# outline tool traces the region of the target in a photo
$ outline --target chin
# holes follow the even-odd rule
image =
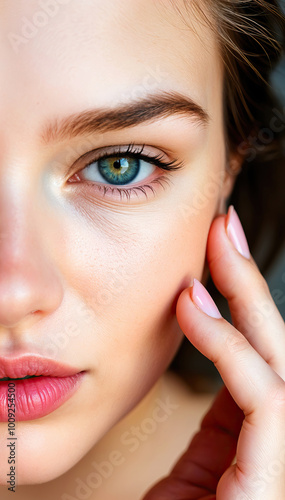
[[[15,467],[15,480],[16,486],[33,485],[45,483],[54,480],[72,468],[81,458],[79,454],[80,447],[74,441],[72,448],[70,442],[60,438],[60,434],[54,433],[54,437],[51,436],[51,432],[45,432],[41,425],[31,421],[25,424],[25,429],[18,428],[16,447],[16,452],[15,463],[8,464],[9,451],[5,444],[6,436],[5,432],[1,433],[0,452],[0,461],[1,465],[0,472],[0,485],[6,488],[10,485],[6,482],[8,478],[7,474],[14,471],[10,467]]]

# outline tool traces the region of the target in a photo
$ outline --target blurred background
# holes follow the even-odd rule
[[[205,357],[185,338],[177,354],[169,368],[182,376],[194,392],[205,393],[214,393],[222,386],[223,382],[218,372],[213,364]],[[280,251],[278,256],[270,268],[264,275],[268,284],[275,303],[285,321],[285,245]],[[285,56],[272,75],[272,84],[280,100],[282,114],[285,115]],[[217,292],[214,296],[218,307],[222,315],[231,322],[231,318],[226,300]],[[285,13],[285,0],[280,2]],[[210,282],[209,290],[211,293],[213,284]],[[256,261],[258,265],[258,256],[255,256]],[[284,222],[284,232],[285,230],[285,220]]]

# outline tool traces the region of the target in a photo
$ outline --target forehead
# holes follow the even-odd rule
[[[62,115],[101,105],[109,105],[139,97],[148,91],[175,89],[186,93],[207,109],[211,107],[221,80],[220,61],[216,42],[210,29],[185,12],[185,18],[194,29],[189,28],[183,18],[183,3],[175,2],[176,9],[170,0],[83,0],[26,1],[18,0],[16,4],[3,0],[1,5],[0,28],[3,42],[0,51],[2,78],[0,89],[0,112],[11,119],[11,96],[14,108],[27,112],[30,121],[37,121],[40,114],[47,116],[52,112]]]

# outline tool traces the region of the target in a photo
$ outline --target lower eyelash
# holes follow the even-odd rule
[[[128,188],[129,189],[115,187],[107,185],[102,185],[101,187],[98,183],[97,188],[101,191],[103,191],[103,195],[104,197],[109,190],[111,193],[118,192],[122,200],[123,196],[129,200],[133,192],[138,198],[138,192],[142,192],[145,196],[147,200],[148,198],[147,189],[149,189],[154,196],[156,193],[156,191],[152,184],[158,183],[165,190],[165,184],[169,185],[170,179],[164,175],[159,178],[155,179],[149,184]]]

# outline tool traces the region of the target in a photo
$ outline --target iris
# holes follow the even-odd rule
[[[98,169],[103,178],[108,182],[112,184],[122,185],[127,184],[134,180],[138,174],[140,168],[139,164],[140,160],[136,158],[131,158],[127,159],[114,156],[114,157],[103,158],[98,160]]]

